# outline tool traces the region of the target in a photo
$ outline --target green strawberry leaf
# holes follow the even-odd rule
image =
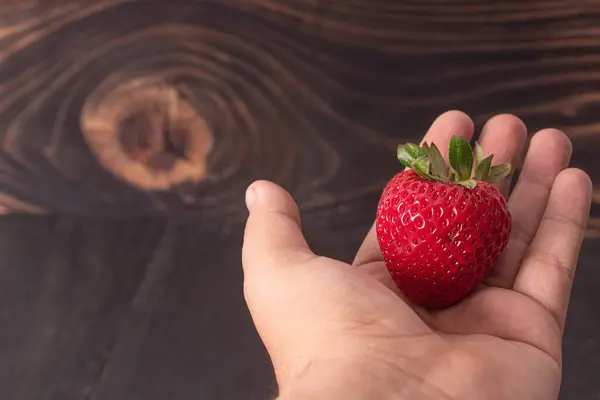
[[[456,182],[456,183],[469,189],[474,189],[477,185],[477,181],[474,179],[468,179],[468,180]]]
[[[427,180],[438,181],[442,181],[442,179],[431,174],[431,164],[430,160],[426,157],[422,157],[417,160],[412,164],[411,168],[421,177]]]
[[[475,147],[476,161],[476,165],[480,164],[485,158],[485,155],[483,149],[479,143],[477,142],[476,141]]]
[[[410,168],[414,162],[420,158],[427,156],[427,153],[420,147],[414,144],[409,143],[409,144],[399,146],[397,150],[397,157],[400,162],[406,167]]]
[[[420,176],[425,179],[431,180],[435,180],[435,179],[430,173],[430,161],[425,157],[421,157],[413,162],[411,166],[412,169]]]
[[[431,168],[430,173],[435,176],[446,180],[448,174],[447,169],[446,163],[441,153],[435,144],[433,143],[429,146],[427,143],[423,145],[423,148],[428,155],[431,163]]]
[[[510,163],[506,164],[491,167],[490,172],[486,180],[487,182],[494,183],[500,181],[504,179],[509,175],[511,171],[511,167],[512,167]]]
[[[456,172],[452,169],[451,169],[449,177],[449,179],[451,182],[455,182],[457,181],[457,177]]]
[[[496,182],[505,178],[510,174],[511,168],[510,164],[491,167],[493,155],[486,157],[482,148],[477,142],[473,151],[468,140],[459,136],[453,136],[450,141],[449,154],[450,167],[447,165],[438,147],[434,144],[425,143],[421,146],[410,143],[397,147],[397,159],[406,167],[411,169],[420,177],[427,180],[454,183],[472,189],[476,187],[478,181]],[[476,162],[474,174],[473,172],[474,157]]]
[[[451,165],[458,175],[460,181],[466,181],[470,179],[473,166],[473,155],[471,147],[469,143],[465,138],[458,136],[453,136],[450,141],[449,156],[450,163]]]
[[[475,179],[481,181],[486,181],[489,175],[491,168],[491,164],[493,156],[493,154],[482,160],[476,165],[475,172]]]

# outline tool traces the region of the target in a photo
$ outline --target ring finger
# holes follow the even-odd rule
[[[547,205],[551,189],[558,174],[568,166],[572,151],[571,144],[566,134],[554,129],[547,129],[539,132],[533,137],[517,184],[508,202],[508,207],[512,216],[513,224],[508,245],[497,265],[486,280],[490,285],[506,288],[512,288],[524,255],[536,233]]]

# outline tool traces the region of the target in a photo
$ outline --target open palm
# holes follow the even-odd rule
[[[289,194],[273,184],[261,182],[250,191],[250,212],[244,244],[245,295],[254,321],[272,359],[282,394],[301,390],[312,395],[327,392],[323,389],[306,389],[306,385],[320,388],[325,375],[328,383],[356,378],[352,393],[358,398],[545,399],[557,397],[561,378],[561,343],[573,276],[589,211],[591,186],[589,179],[582,171],[567,168],[571,153],[570,141],[563,133],[550,129],[539,132],[532,138],[518,182],[507,202],[514,221],[509,244],[501,259],[487,279],[469,298],[448,309],[433,311],[409,304],[395,286],[385,266],[372,228],[351,265],[313,254],[302,236],[298,209]],[[491,119],[484,128],[480,141],[487,153],[495,155],[495,163],[519,161],[527,136],[526,128],[517,117],[503,115]],[[460,135],[470,139],[474,134],[473,122],[463,113],[449,112],[437,119],[423,140],[447,149],[451,135]],[[499,188],[507,194],[509,182],[502,182]]]

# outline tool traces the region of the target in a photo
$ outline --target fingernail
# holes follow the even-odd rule
[[[245,199],[246,205],[249,211],[250,211],[252,207],[256,200],[257,195],[256,193],[256,189],[252,186],[247,189]]]

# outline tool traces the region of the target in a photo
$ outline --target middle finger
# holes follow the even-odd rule
[[[511,214],[513,223],[509,242],[498,263],[486,280],[490,285],[506,288],[511,288],[520,266],[522,259],[535,235],[545,210],[553,183],[558,174],[568,166],[572,151],[571,143],[567,136],[560,131],[553,129],[547,129],[539,132],[533,137],[517,184],[508,202],[508,207]]]
[[[516,163],[520,157],[527,137],[527,129],[524,123],[514,115],[504,114],[492,118],[485,124],[479,142],[484,151],[486,156],[493,154],[494,156],[492,160],[493,165],[499,165],[507,163],[512,163],[512,170],[510,175],[505,179],[495,184],[506,198]]]

